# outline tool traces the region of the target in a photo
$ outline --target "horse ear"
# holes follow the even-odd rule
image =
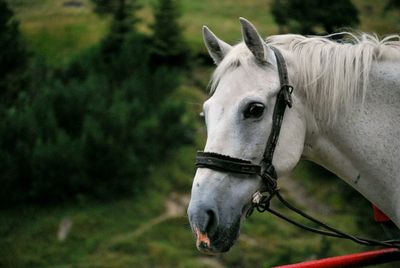
[[[271,63],[274,62],[273,52],[263,40],[257,31],[254,25],[244,18],[239,18],[242,28],[242,34],[244,41],[246,45],[255,57],[257,61],[263,64],[269,62]]]
[[[221,40],[217,38],[215,34],[210,31],[207,26],[203,26],[203,39],[209,53],[211,57],[217,65],[222,61],[226,54],[230,51],[232,47],[228,44]]]

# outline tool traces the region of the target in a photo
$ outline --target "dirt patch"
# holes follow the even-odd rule
[[[170,217],[176,217],[184,215],[185,213],[190,200],[190,196],[187,194],[185,194],[171,193],[169,197],[166,201],[165,204],[166,210],[166,214]]]
[[[120,240],[133,239],[138,237],[142,235],[155,226],[162,223],[167,220],[172,218],[181,217],[186,214],[186,209],[189,203],[190,198],[188,194],[181,194],[172,192],[165,202],[165,212],[157,217],[154,218],[146,222],[140,226],[132,232],[113,238],[113,242]]]
[[[58,241],[62,242],[65,241],[69,234],[72,227],[72,220],[68,217],[64,217],[60,222],[57,234]]]

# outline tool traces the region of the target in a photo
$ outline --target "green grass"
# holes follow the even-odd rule
[[[158,206],[162,197],[154,194],[149,196],[145,206],[140,205],[139,200],[124,200],[112,202],[108,204],[87,204],[48,210],[35,208],[30,208],[19,211],[14,211],[3,215],[8,222],[1,222],[2,235],[1,248],[6,249],[12,253],[2,251],[0,255],[3,263],[5,258],[10,258],[9,262],[17,264],[17,267],[42,267],[62,265],[71,265],[85,263],[87,258],[96,253],[98,249],[115,235],[120,234],[138,226],[145,220],[162,211],[163,207]],[[57,241],[56,236],[58,225],[61,219],[67,216],[73,221],[71,234],[64,243]],[[4,236],[3,230],[8,229],[11,234]]]
[[[90,47],[97,43],[105,34],[110,20],[106,18],[100,18],[92,12],[92,7],[89,0],[81,0],[83,5],[80,7],[67,7],[62,4],[66,1],[38,0],[36,1],[10,0],[11,7],[15,10],[17,19],[20,20],[21,30],[31,50],[41,56],[49,63],[53,65],[62,65],[68,63],[70,59],[77,56],[81,51]]]
[[[201,254],[197,252],[187,219],[184,215],[164,220],[140,234],[132,235],[136,230],[164,212],[164,202],[170,190],[159,186],[156,190],[146,192],[136,199],[128,198],[107,203],[98,203],[92,202],[51,209],[29,208],[2,213],[2,219],[0,223],[1,236],[0,247],[0,264],[8,263],[9,267],[174,267],[207,267]],[[265,267],[316,258],[361,251],[366,248],[334,239],[324,239],[319,236],[303,232],[270,215],[254,213],[243,225],[241,238],[229,253],[214,258],[227,267]],[[354,216],[346,214],[335,215],[324,220],[335,223],[351,232],[357,232],[357,226],[354,221]],[[73,223],[71,232],[66,241],[62,242],[57,241],[56,234],[59,223],[65,217],[69,217]],[[183,148],[172,161],[181,161],[191,149]],[[186,185],[181,190],[186,192],[190,186],[191,174],[186,174]],[[153,180],[164,180],[165,176],[155,172]],[[170,163],[161,166],[161,170],[170,172]]]
[[[207,0],[201,1],[193,1],[187,0],[182,2],[182,7],[183,13],[182,24],[185,28],[185,36],[191,46],[196,50],[203,49],[203,42],[201,36],[201,29],[203,25],[206,25],[222,39],[227,42],[231,43],[235,43],[241,40],[239,17],[244,17],[252,21],[262,34],[277,34],[277,27],[274,23],[273,18],[269,12],[269,5],[270,1],[251,0],[241,1],[222,0],[220,1]]]

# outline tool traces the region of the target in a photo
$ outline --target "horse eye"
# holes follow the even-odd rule
[[[261,103],[250,103],[246,108],[243,113],[245,118],[256,118],[260,117],[263,113],[265,108],[263,104]]]

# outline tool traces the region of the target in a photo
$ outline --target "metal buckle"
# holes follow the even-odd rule
[[[256,208],[258,212],[262,212],[266,211],[269,207],[270,206],[270,202],[274,196],[277,190],[277,188],[275,191],[271,192],[267,191],[263,192],[258,191],[253,194],[252,199],[252,207],[247,211],[246,216],[247,218],[250,217],[254,210],[254,208]]]
[[[252,202],[253,204],[257,204],[258,205],[262,200],[265,195],[259,191],[258,191],[254,193],[252,197]]]
[[[275,196],[276,192],[279,190],[277,186],[277,180],[273,178],[276,177],[275,168],[271,165],[269,165],[260,176],[262,179],[264,185],[263,189],[256,192],[252,195],[252,205],[246,213],[246,217],[249,217],[253,212],[255,207],[259,212],[264,212],[269,208],[271,199]]]
[[[288,107],[291,108],[292,106],[292,97],[291,95],[293,91],[293,86],[289,85],[285,85],[287,84],[283,85],[282,86],[283,92],[285,101]]]

